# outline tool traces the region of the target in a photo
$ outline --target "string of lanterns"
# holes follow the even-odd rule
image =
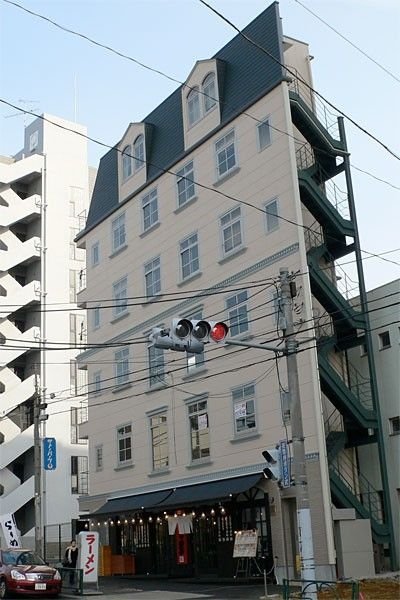
[[[138,518],[122,519],[113,520],[111,517],[102,522],[100,521],[95,522],[91,521],[89,526],[94,527],[121,525],[136,524],[142,525],[145,523],[152,523],[154,520],[157,524],[161,524],[164,521],[168,521],[168,519],[173,517],[176,518],[180,516],[185,517],[187,513],[182,512],[171,514],[169,515],[165,510],[162,517],[158,516],[155,518],[150,515],[147,519],[142,517]],[[216,511],[213,507],[207,515],[204,511],[198,514],[193,510],[190,514],[195,520],[204,519],[208,520],[216,516]],[[220,506],[218,510],[221,516],[225,517],[228,516],[224,507]],[[85,525],[87,528],[87,523]]]

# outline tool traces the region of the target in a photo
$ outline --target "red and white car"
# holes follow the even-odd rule
[[[0,599],[3,600],[11,595],[18,594],[29,596],[52,597],[57,597],[61,590],[61,576],[58,570],[47,565],[43,559],[33,551],[26,549],[0,549]]]

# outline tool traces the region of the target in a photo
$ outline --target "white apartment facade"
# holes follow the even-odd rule
[[[0,433],[0,477],[1,483],[0,514],[13,513],[25,544],[34,545],[34,469],[33,408],[35,393],[40,393],[42,406],[41,437],[56,438],[56,469],[46,471],[43,461],[41,475],[43,536],[49,542],[59,540],[59,524],[67,524],[62,530],[62,541],[71,534],[71,520],[78,518],[78,494],[87,493],[87,442],[79,438],[78,423],[86,418],[85,373],[77,373],[75,357],[84,345],[86,332],[86,317],[83,311],[77,310],[76,295],[79,289],[80,274],[84,269],[85,252],[77,248],[74,239],[83,225],[89,202],[89,188],[95,174],[88,169],[87,156],[86,127],[46,114],[26,126],[23,149],[15,156],[0,158],[0,244],[0,297],[2,358],[0,368]]]
[[[274,481],[264,479],[262,451],[291,436],[285,360],[258,349],[240,349],[209,344],[203,357],[156,350],[148,340],[153,327],[168,327],[174,317],[201,318],[227,321],[232,339],[279,344],[280,338],[276,280],[282,267],[296,274],[297,297],[292,302],[298,338],[318,337],[318,346],[310,341],[298,355],[298,363],[317,578],[335,577],[337,544],[344,544],[343,533],[334,533],[334,519],[341,522],[340,509],[349,508],[368,545],[363,562],[355,558],[353,573],[371,570],[372,542],[388,546],[391,535],[383,522],[370,527],[362,495],[354,480],[346,487],[339,468],[330,465],[342,453],[355,455],[358,450],[327,442],[347,434],[347,419],[353,432],[378,426],[373,411],[362,406],[347,385],[346,346],[359,344],[358,330],[367,326],[336,288],[335,259],[358,250],[357,228],[349,216],[350,192],[346,195],[344,215],[332,201],[329,191],[337,174],[350,176],[346,143],[341,122],[334,116],[330,124],[319,119],[315,98],[299,77],[311,84],[310,59],[307,44],[282,36],[277,4],[273,4],[246,28],[246,33],[276,58],[272,61],[238,35],[211,59],[197,61],[184,84],[140,123],[131,123],[114,149],[101,159],[86,227],[77,242],[87,251],[87,288],[79,293],[79,305],[88,309],[88,339],[92,347],[78,358],[89,373],[89,420],[81,426],[81,435],[89,438],[90,494],[80,500],[81,512],[115,555],[135,554],[136,572],[174,575],[234,575],[233,542],[236,530],[254,528],[259,532],[259,555],[266,554],[271,565],[275,555],[281,575],[293,575],[298,568],[294,488],[280,490]],[[327,422],[334,413],[333,436]]]

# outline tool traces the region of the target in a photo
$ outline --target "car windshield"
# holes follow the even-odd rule
[[[45,561],[37,554],[31,551],[10,550],[2,552],[2,560],[3,564],[10,565],[46,565]]]

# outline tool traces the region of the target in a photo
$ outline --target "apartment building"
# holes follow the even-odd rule
[[[399,376],[400,354],[400,310],[399,306],[400,290],[400,280],[398,279],[371,290],[367,294],[372,343],[372,351],[376,369],[377,384],[379,392],[381,410],[382,428],[386,453],[387,470],[390,475],[389,482],[389,489],[394,530],[397,534],[394,539],[398,556],[400,549],[400,445],[400,380]],[[382,483],[379,476],[378,454],[376,450],[376,444],[371,444],[359,449],[359,460],[362,471],[380,495],[383,495]],[[366,343],[351,351],[351,359],[360,374],[359,384],[361,387],[368,378],[368,351]],[[359,297],[353,301],[359,304]],[[384,557],[380,556],[380,565]]]
[[[71,520],[78,517],[78,495],[88,492],[87,441],[79,439],[78,427],[80,420],[86,420],[87,405],[84,395],[86,374],[76,369],[76,354],[82,351],[86,333],[86,317],[84,311],[77,310],[76,297],[85,263],[85,251],[77,248],[74,238],[83,226],[89,202],[89,188],[96,174],[88,169],[86,139],[78,134],[86,134],[86,127],[46,114],[32,122],[25,128],[23,148],[15,157],[0,157],[0,247],[0,334],[2,346],[0,372],[0,477],[1,483],[0,514],[13,513],[26,545],[34,547],[34,464],[33,409],[35,392],[41,395],[41,437],[55,438],[56,449],[55,468],[48,470],[42,463],[42,535],[49,541],[54,537],[57,542],[60,534],[58,525],[67,523],[62,536],[71,536]]]
[[[316,571],[318,579],[336,576],[336,552],[346,553],[346,570],[339,564],[339,574],[371,572],[373,543],[395,559],[379,420],[379,401],[373,382],[373,362],[369,363],[367,405],[353,385],[347,349],[369,343],[366,311],[353,307],[337,285],[336,261],[347,254],[358,261],[360,293],[364,299],[362,268],[343,119],[331,114],[309,87],[312,83],[308,45],[282,35],[278,6],[275,2],[244,29],[246,36],[265,49],[265,53],[238,35],[212,57],[197,61],[184,83],[141,122],[131,122],[119,142],[101,159],[85,230],[78,235],[78,245],[87,251],[86,288],[78,294],[79,306],[88,308],[88,338],[91,347],[79,357],[80,366],[88,371],[88,421],[80,426],[81,436],[89,438],[90,494],[80,499],[80,509],[122,570],[125,557],[136,557],[126,568],[137,572],[178,576],[204,575],[233,576],[236,566],[231,554],[237,530],[258,529],[258,556],[266,555],[271,566],[275,556],[279,574],[292,576],[299,571],[295,487],[282,488],[262,475],[266,464],[261,453],[285,439],[292,440],[285,360],[267,351],[209,344],[202,355],[159,350],[148,339],[154,327],[168,327],[175,317],[219,319],[229,324],[232,339],[260,343],[281,343],[277,281],[281,267],[293,272],[297,291],[292,303],[297,338],[305,340],[297,356]],[[366,495],[358,469],[353,467],[351,479],[342,467],[344,457],[356,466],[358,447],[373,440],[381,450],[379,468],[384,494]],[[362,542],[356,552],[348,543],[356,534]]]

